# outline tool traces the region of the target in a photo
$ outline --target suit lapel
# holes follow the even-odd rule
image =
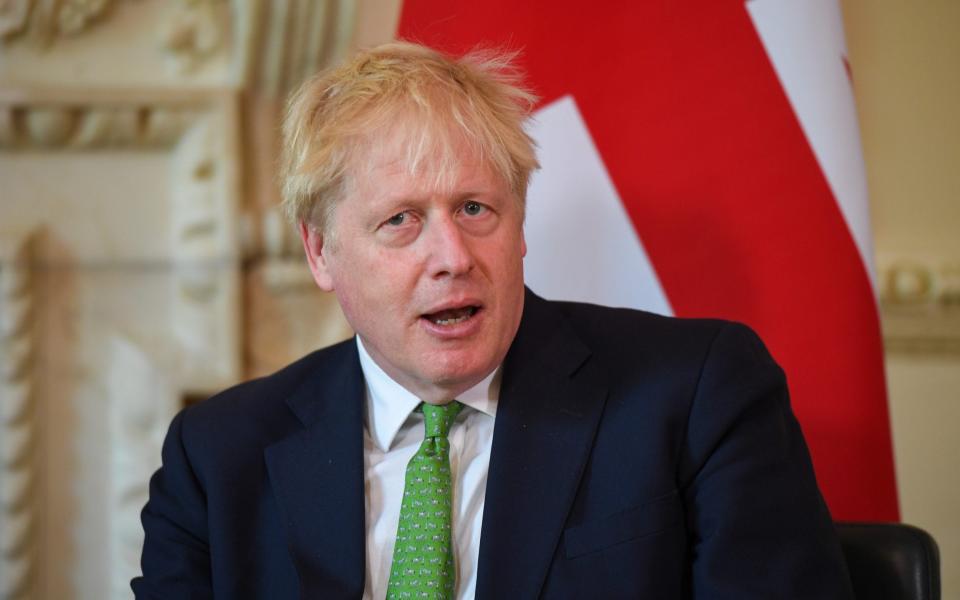
[[[341,355],[322,362],[320,368],[288,400],[288,405],[305,427],[265,449],[265,455],[269,476],[286,530],[289,547],[301,583],[301,598],[355,598],[361,596],[364,585],[365,549],[365,513],[363,467],[363,379],[353,342],[337,347]]]
[[[588,363],[590,353],[565,321],[558,309],[528,292],[521,327],[504,364],[504,379],[498,405],[485,502],[478,567],[477,598],[536,597],[540,594],[584,469],[608,391]]]

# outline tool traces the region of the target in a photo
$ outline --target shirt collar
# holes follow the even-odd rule
[[[401,427],[411,413],[421,403],[420,399],[386,374],[367,352],[359,336],[356,336],[357,345],[360,363],[366,384],[366,418],[368,431],[376,444],[382,451],[387,452]],[[480,382],[457,397],[459,402],[491,417],[495,417],[499,393],[501,368],[497,367]]]

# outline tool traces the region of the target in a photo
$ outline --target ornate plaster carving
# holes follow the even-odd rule
[[[34,2],[31,0],[7,0],[0,3],[0,40],[22,33],[26,28],[30,11]]]
[[[0,149],[55,148],[74,149],[119,148],[172,148],[198,116],[197,108],[175,103],[138,104],[134,103],[103,104],[76,102],[50,102],[32,103],[0,100]]]
[[[179,345],[180,371],[184,386],[190,389],[213,389],[233,383],[240,375],[240,329],[239,285],[241,260],[237,230],[239,195],[236,157],[240,153],[227,125],[234,113],[229,111],[200,119],[186,132],[175,149],[172,170],[173,179],[171,245],[176,287],[173,303],[175,337]]]
[[[57,29],[64,34],[75,34],[81,32],[94,22],[101,18],[111,6],[112,2],[108,0],[63,0],[56,15]]]
[[[84,31],[107,16],[116,2],[112,0],[5,0],[0,3],[0,40],[11,39],[31,31],[42,43],[50,44],[58,35],[75,35]]]
[[[218,11],[225,3],[221,0],[175,0],[173,9],[161,32],[161,45],[168,53],[175,72],[186,72],[193,69],[216,52],[222,45],[226,34],[222,29],[221,21]],[[235,6],[233,10],[242,10],[242,6]]]
[[[188,86],[138,91],[129,89],[80,90],[60,89],[0,90],[0,151],[28,150],[44,154],[93,152],[118,149],[148,152],[168,158],[170,261],[168,279],[170,321],[158,324],[155,340],[117,328],[90,329],[97,339],[83,343],[105,348],[105,371],[90,372],[106,392],[110,448],[106,494],[110,519],[89,529],[110,553],[105,563],[111,597],[129,597],[128,578],[136,572],[142,540],[138,514],[146,497],[148,477],[158,464],[161,439],[182,393],[204,394],[241,379],[242,275],[239,159],[237,97],[242,89],[276,102],[302,80],[334,60],[349,47],[355,22],[353,3],[347,0],[175,0],[164,3],[155,23],[137,25],[151,27],[149,42],[170,58],[171,67],[181,73],[217,64],[227,50],[232,71],[226,81],[210,80],[234,90],[225,94]],[[22,277],[0,291],[0,317],[3,321],[0,417],[0,569],[0,598],[27,598],[32,591],[29,585],[48,567],[44,552],[35,552],[30,530],[43,509],[24,499],[35,471],[23,453],[39,430],[29,406],[35,391],[30,372],[12,368],[26,363],[7,360],[7,331],[30,332],[32,293]],[[60,37],[90,31],[135,3],[119,0],[0,0],[0,45],[33,41],[57,50]],[[267,286],[278,311],[288,316],[308,312],[286,308],[309,304],[309,314],[316,315],[315,287],[298,254],[298,239],[272,210],[263,219],[254,210],[246,221],[246,240],[257,237],[253,230],[269,228]],[[17,333],[17,352],[29,357],[31,335]],[[313,329],[290,317],[290,328],[313,336]],[[278,345],[289,352],[291,335],[283,334]],[[0,267],[3,282],[13,272]],[[315,340],[303,340],[301,345],[315,347]],[[262,256],[258,250],[250,252],[253,261]],[[20,402],[7,402],[17,392]],[[69,545],[71,532],[62,533]],[[113,40],[114,31],[101,34]],[[61,61],[53,51],[51,62]],[[334,320],[317,317],[321,324]],[[334,312],[335,299],[327,299]]]
[[[927,261],[905,259],[892,262],[882,267],[882,301],[892,309],[911,308],[921,306],[934,308],[938,310],[960,310],[960,262],[933,264]]]
[[[960,261],[949,261],[915,258],[898,258],[880,257],[880,302],[885,344],[888,351],[928,354],[939,354],[943,353],[960,354]]]
[[[109,431],[111,446],[109,472],[111,484],[109,502],[109,554],[111,569],[110,593],[112,598],[125,599],[130,597],[129,580],[140,573],[139,562],[144,533],[138,516],[148,497],[148,475],[160,467],[160,451],[167,426],[178,408],[178,394],[171,388],[168,376],[155,366],[155,360],[150,353],[130,340],[116,335],[107,342],[108,366],[106,390],[109,396]]]
[[[159,8],[128,0],[0,0],[0,45],[32,41],[38,48],[55,50],[59,40],[99,29],[117,13],[136,10],[140,15],[122,20],[128,24],[135,21],[144,32],[137,44],[149,44],[155,52],[167,59],[173,81],[192,74],[215,57],[226,57],[227,70],[221,83],[239,88],[254,89],[271,97],[281,98],[301,81],[337,59],[349,48],[356,28],[356,2],[351,0],[163,0]]]
[[[36,474],[32,451],[36,444],[34,357],[34,297],[31,262],[35,236],[28,236],[19,242],[12,260],[0,266],[0,399],[0,517],[0,598],[9,599],[29,598],[34,584],[35,559],[34,504],[30,501]]]
[[[95,361],[106,369],[90,371],[91,384],[107,390],[109,446],[105,495],[110,499],[103,532],[87,528],[85,535],[102,541],[111,554],[103,559],[108,579],[95,582],[117,599],[129,597],[128,578],[137,573],[142,533],[139,520],[149,476],[157,466],[161,439],[183,393],[210,392],[241,380],[240,281],[241,262],[236,234],[240,196],[236,95],[222,92],[146,92],[140,93],[52,92],[15,95],[0,91],[0,150],[30,149],[34,155],[82,155],[122,149],[143,154],[157,169],[167,195],[162,197],[167,214],[157,233],[169,235],[169,252],[150,267],[165,283],[170,296],[159,300],[169,320],[142,329],[106,319],[85,330],[84,348],[106,347],[105,359]],[[0,281],[7,282],[0,295],[1,349],[0,367],[0,520],[0,598],[26,598],[23,586],[54,566],[32,560],[45,560],[46,553],[27,545],[37,504],[23,499],[34,471],[22,457],[34,433],[32,412],[22,413],[33,393],[27,359],[33,346],[29,333],[31,296],[24,272],[0,263]],[[126,226],[120,222],[99,224],[103,229]],[[114,259],[126,268],[122,247]],[[57,533],[69,545],[72,531]],[[91,265],[78,263],[70,267],[82,271]],[[99,161],[103,168],[111,169],[109,161]],[[142,271],[143,264],[134,263],[135,272]],[[91,268],[105,269],[100,262]]]

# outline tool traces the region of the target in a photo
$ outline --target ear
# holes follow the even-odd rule
[[[525,257],[527,252],[527,248],[525,240],[524,231],[522,227],[521,229],[520,239],[521,251],[521,257]]]
[[[301,239],[309,266],[314,279],[320,289],[329,292],[334,290],[334,284],[327,255],[329,251],[324,245],[323,233],[315,228],[301,221],[298,226]]]

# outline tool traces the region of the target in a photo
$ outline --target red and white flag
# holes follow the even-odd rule
[[[865,179],[839,7],[836,0],[725,0],[576,2],[569,0],[515,2],[508,0],[404,0],[398,35],[458,54],[479,45],[522,50],[520,62],[542,100],[532,132],[538,142],[542,171],[534,175],[528,199],[526,275],[531,287],[544,296],[647,309],[664,314],[719,317],[743,321],[757,330],[787,373],[793,404],[811,448],[818,478],[835,519],[897,520],[898,512],[878,315],[875,295]]]

